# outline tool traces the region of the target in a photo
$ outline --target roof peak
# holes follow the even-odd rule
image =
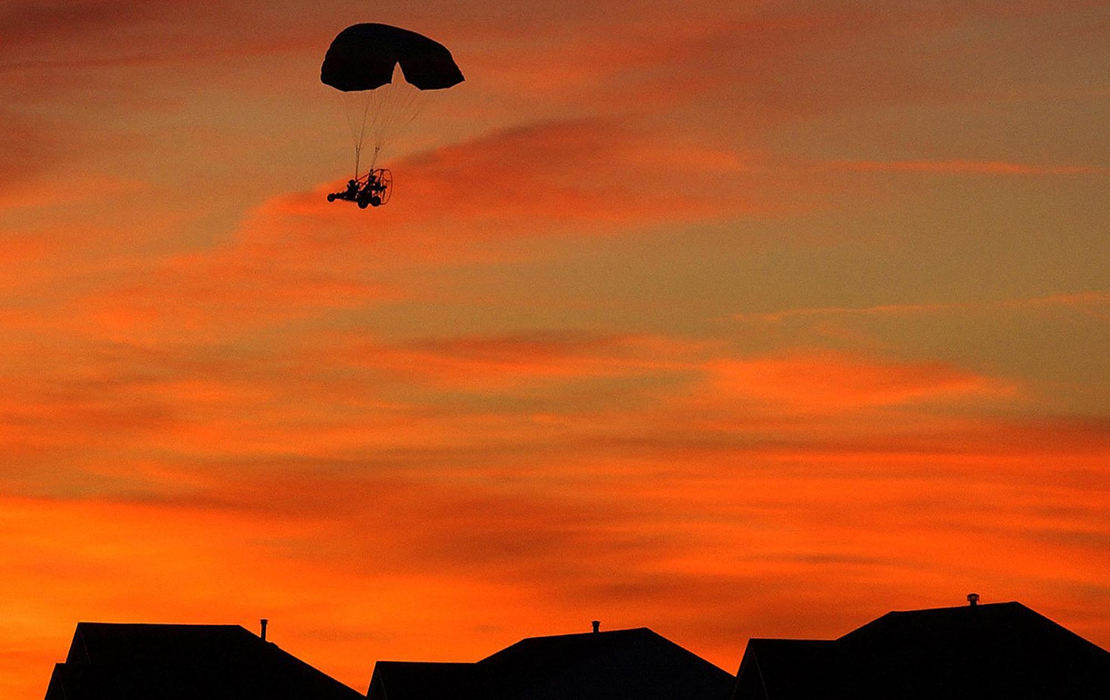
[[[1027,610],[1032,610],[1018,601],[1002,601],[1004,602],[986,603],[977,603],[974,605],[960,605],[930,608],[906,610],[896,610],[887,612],[884,616],[889,615],[904,615],[947,611],[958,610],[987,609],[992,608],[1015,607]]]
[[[183,623],[142,623],[120,622],[80,621],[76,625],[87,627],[93,626],[112,627],[129,627],[136,628],[140,627],[153,628],[234,628],[247,630],[242,625],[232,624]]]

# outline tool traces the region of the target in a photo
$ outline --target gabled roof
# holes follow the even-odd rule
[[[179,625],[83,623],[78,624],[65,664],[56,664],[45,700],[255,700],[298,700],[311,697],[315,700],[355,700],[362,695],[241,627],[230,625]]]
[[[473,664],[403,664],[396,662],[378,662],[368,695],[371,700],[591,700],[728,700],[735,679],[728,673],[646,628],[528,638]],[[417,689],[426,689],[429,693],[421,694]]]
[[[1017,602],[889,613],[833,641],[793,640],[751,640],[741,664],[734,700],[789,700],[813,697],[866,699],[875,698],[991,698],[1051,700],[1057,698],[1110,698],[1110,653]]]

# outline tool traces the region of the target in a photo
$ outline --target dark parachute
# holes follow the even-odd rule
[[[407,82],[421,90],[445,89],[465,80],[447,48],[432,39],[408,30],[382,24],[366,23],[351,26],[341,32],[333,41],[326,54],[321,70],[321,82],[345,92],[375,89],[392,82],[395,66],[399,65]]]
[[[424,105],[425,91],[448,88],[463,81],[464,77],[445,46],[427,37],[405,29],[377,23],[363,23],[346,28],[335,37],[326,54],[321,69],[321,82],[342,91],[355,152],[355,179],[360,180],[359,166],[364,144],[374,145],[370,168],[374,169],[385,143],[412,122]]]

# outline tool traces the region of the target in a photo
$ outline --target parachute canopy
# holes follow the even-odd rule
[[[321,68],[321,82],[344,92],[372,90],[392,82],[395,66],[399,65],[406,81],[420,90],[433,90],[447,88],[462,82],[464,78],[447,48],[432,39],[411,31],[388,25],[373,23],[365,23],[351,26],[339,33],[329,47]]]

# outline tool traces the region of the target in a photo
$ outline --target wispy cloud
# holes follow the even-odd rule
[[[386,208],[363,212],[346,202],[328,203],[324,194],[342,187],[339,182],[321,184],[312,190],[276,195],[248,213],[223,255],[249,255],[287,261],[328,258],[346,269],[356,259],[377,268],[382,260],[438,266],[499,259],[496,243],[528,238],[613,236],[647,229],[662,224],[720,220],[777,206],[773,201],[760,201],[742,191],[745,168],[733,152],[671,142],[652,132],[632,129],[603,120],[577,119],[510,128],[412,156],[394,165],[396,195]]]
[[[1063,308],[1083,311],[1105,318],[1110,301],[1110,292],[1096,291],[1057,294],[1040,297],[993,301],[935,303],[921,304],[888,304],[866,307],[821,307],[789,309],[775,312],[751,313],[738,313],[733,318],[742,321],[755,321],[778,322],[793,318],[850,316],[909,316],[956,312],[963,313],[1017,309],[1042,309]]]
[[[852,172],[880,172],[949,174],[1034,176],[1041,175],[1081,175],[1104,174],[1108,171],[1104,167],[1083,165],[1043,165],[995,161],[949,160],[945,161],[892,161],[888,162],[872,161],[836,162],[818,168]]]
[[[867,406],[890,406],[974,396],[1012,396],[1013,390],[997,382],[936,363],[915,365],[874,362],[832,354],[805,355],[720,361],[710,364],[711,386],[704,392],[719,406],[735,401],[771,402],[772,410],[832,412],[844,412]]]
[[[689,355],[697,345],[665,338],[642,336],[606,336],[570,331],[565,333],[547,332],[489,336],[474,336],[414,341],[394,347],[357,341],[340,352],[340,356],[352,362],[410,380],[424,381],[458,390],[482,393],[497,389],[550,382],[622,377],[695,370]]]

